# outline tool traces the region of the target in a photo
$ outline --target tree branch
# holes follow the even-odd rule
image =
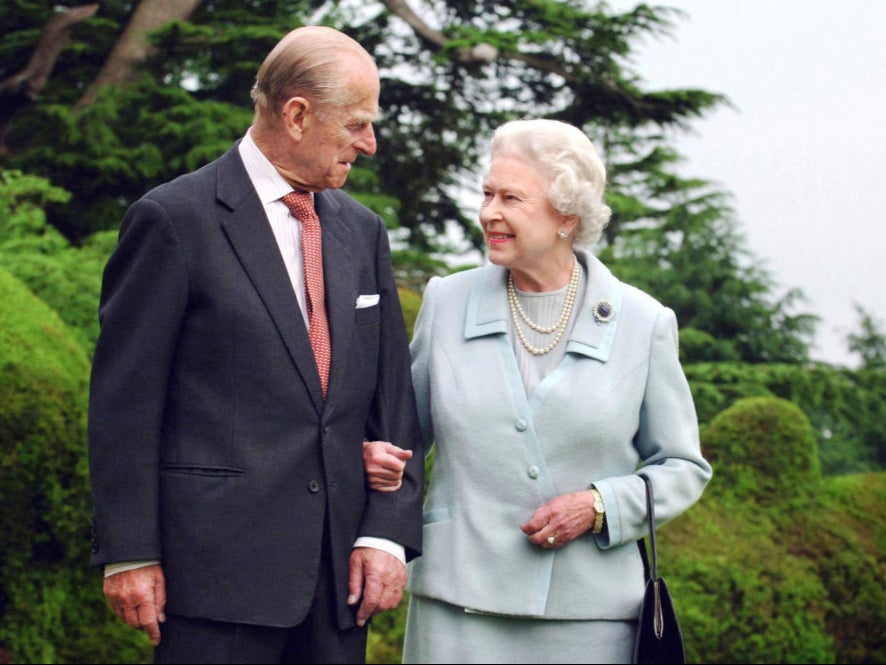
[[[74,106],[75,112],[93,103],[100,89],[106,86],[118,84],[128,80],[137,66],[147,58],[151,51],[148,34],[169,22],[175,20],[186,21],[203,0],[140,0],[129,20],[127,25],[105,62],[97,77]]]
[[[67,42],[70,26],[91,17],[98,11],[99,3],[94,3],[64,10],[49,19],[42,30],[40,39],[28,63],[24,69],[0,82],[0,140],[0,155],[7,152],[4,142],[5,137],[12,119],[19,111],[33,103],[45,85],[61,51]]]
[[[390,11],[408,24],[416,34],[436,50],[443,48],[450,41],[441,33],[433,29],[416,14],[404,0],[381,0],[382,4]],[[459,62],[467,63],[472,62],[492,62],[498,55],[498,49],[490,44],[481,42],[470,49],[459,49]]]
[[[458,53],[459,61],[463,63],[479,62],[488,63],[499,57],[521,62],[535,69],[559,76],[573,84],[579,82],[579,77],[562,67],[552,59],[534,56],[517,51],[502,52],[490,43],[479,43],[468,49],[460,49]],[[418,36],[428,43],[432,48],[439,49],[444,48],[448,41],[444,34],[432,28],[415,13],[405,0],[381,0],[382,4],[391,12],[406,22]],[[632,98],[611,81],[601,77],[596,77],[597,84],[614,94],[637,104]]]

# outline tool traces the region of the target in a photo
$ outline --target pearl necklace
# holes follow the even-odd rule
[[[573,255],[573,267],[562,310],[560,316],[552,326],[546,327],[537,324],[530,319],[523,309],[518,299],[512,276],[509,272],[507,287],[509,305],[514,326],[518,339],[527,351],[534,355],[544,355],[556,347],[565,331],[572,312],[577,295],[581,271],[578,263]],[[527,339],[520,324],[520,318],[531,329],[543,334],[550,334],[556,332],[554,339],[544,348],[535,347]]]

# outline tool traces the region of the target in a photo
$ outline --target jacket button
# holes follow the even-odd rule
[[[309,483],[309,491],[312,493],[316,493],[320,491],[320,484],[319,482],[315,480],[311,480]]]
[[[528,468],[527,472],[528,476],[532,479],[537,479],[540,473],[540,469],[536,466],[532,466]]]

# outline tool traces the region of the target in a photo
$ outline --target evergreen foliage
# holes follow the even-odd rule
[[[81,344],[90,358],[99,330],[97,309],[102,269],[116,241],[117,231],[97,232],[88,238],[78,247],[74,246],[54,227],[47,223],[44,208],[51,203],[63,204],[70,200],[70,194],[62,189],[50,185],[45,179],[12,171],[0,171],[0,256],[3,266],[23,282],[61,317]]]
[[[855,309],[860,321],[860,331],[848,334],[847,339],[849,350],[858,353],[862,359],[862,367],[869,369],[886,369],[886,333],[881,322],[877,320],[863,307],[856,303]]]
[[[886,469],[886,372],[874,370],[851,370],[820,365],[805,366],[781,364],[698,363],[683,366],[693,393],[700,422],[705,424],[740,398],[759,396],[776,396],[790,401],[802,410],[812,425],[823,475],[838,475]]]
[[[480,200],[478,181],[492,129],[508,118],[544,115],[583,127],[601,145],[610,173],[609,195],[614,214],[600,249],[617,273],[645,288],[674,308],[691,341],[685,345],[686,361],[805,362],[817,318],[797,311],[804,298],[796,289],[776,298],[774,279],[747,255],[726,196],[702,179],[678,177],[673,170],[679,158],[668,145],[668,129],[685,129],[691,120],[729,102],[723,95],[702,90],[648,91],[631,67],[632,49],[641,40],[667,37],[682,14],[668,7],[643,5],[619,14],[604,3],[454,1],[422,5],[423,32],[405,24],[394,3],[257,0],[246,5],[230,0],[201,3],[187,21],[175,20],[149,35],[153,50],[122,84],[102,88],[93,102],[84,106],[77,101],[94,80],[133,13],[133,5],[117,0],[103,4],[95,16],[74,26],[51,77],[30,110],[17,114],[10,128],[5,166],[43,177],[76,195],[66,202],[48,201],[48,221],[77,246],[98,231],[116,229],[127,205],[151,187],[219,156],[247,127],[251,118],[250,87],[262,58],[281,35],[303,23],[329,23],[355,36],[375,55],[382,74],[381,120],[376,128],[381,148],[373,159],[359,162],[349,179],[347,190],[381,214],[400,244],[394,258],[402,284],[418,291],[431,275],[447,273],[446,258],[483,247],[475,212]],[[23,68],[41,26],[52,13],[52,2],[44,1],[0,7],[0,24],[8,26],[0,51],[0,79]]]

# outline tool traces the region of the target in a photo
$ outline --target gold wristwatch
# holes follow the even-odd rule
[[[594,524],[591,533],[594,534],[598,534],[602,531],[605,514],[605,508],[601,494],[596,488],[592,487],[588,489],[592,494],[594,498],[594,504],[593,504],[596,515]]]

